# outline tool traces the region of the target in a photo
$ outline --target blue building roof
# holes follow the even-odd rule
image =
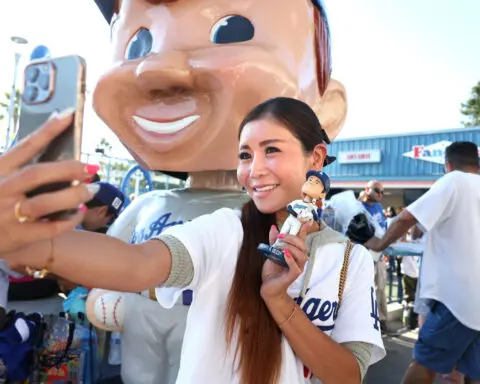
[[[334,140],[328,147],[328,153],[337,157],[337,161],[325,168],[332,181],[332,187],[363,187],[366,181],[376,179],[391,187],[406,188],[427,188],[444,173],[443,161],[445,148],[453,141],[471,141],[480,146],[480,127],[472,127],[449,130],[412,133],[397,135],[354,138]]]

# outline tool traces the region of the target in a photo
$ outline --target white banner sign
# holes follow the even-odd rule
[[[445,160],[445,149],[453,142],[447,141],[442,141],[429,145],[419,145],[413,146],[412,151],[403,154],[403,156],[419,160],[440,164],[444,164]]]
[[[338,154],[338,160],[340,164],[368,163],[381,163],[381,150],[364,150],[362,151],[340,152]]]
[[[403,156],[419,160],[440,164],[445,164],[445,151],[448,146],[453,143],[450,141],[441,141],[430,145],[417,145],[412,147],[412,151],[403,154]],[[480,157],[480,147],[478,151]]]

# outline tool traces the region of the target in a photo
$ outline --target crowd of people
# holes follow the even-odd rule
[[[379,313],[383,331],[388,333],[386,322],[387,314],[387,304],[394,302],[402,303],[406,306],[415,301],[415,296],[419,271],[420,257],[415,254],[411,255],[386,255],[382,253],[371,251],[375,264],[375,269],[376,297],[379,304]],[[382,202],[385,192],[382,183],[376,180],[369,181],[364,189],[359,193],[358,200],[361,201],[366,210],[370,215],[372,220],[376,221],[385,231],[395,219],[406,207],[400,207],[396,208],[392,206],[383,207]],[[407,233],[398,240],[403,242],[412,241],[416,241],[422,237],[422,231],[416,227],[412,227]],[[407,322],[406,326],[411,329],[416,328],[416,318]]]

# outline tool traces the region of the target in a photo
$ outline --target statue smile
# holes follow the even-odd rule
[[[192,115],[170,121],[154,121],[137,116],[132,116],[132,117],[136,124],[142,129],[146,131],[155,133],[164,134],[172,134],[180,131],[186,128],[198,120],[201,117],[198,115]]]

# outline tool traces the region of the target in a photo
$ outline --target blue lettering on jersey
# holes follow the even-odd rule
[[[372,217],[372,219],[378,223],[385,231],[387,227],[387,224],[386,219],[384,215],[382,206],[381,204],[377,202],[373,204],[369,204],[364,202],[363,206],[369,213]]]
[[[171,217],[172,213],[165,213],[155,221],[151,222],[149,226],[141,228],[136,227],[132,235],[130,243],[134,244],[146,242],[152,238],[157,236],[161,233],[167,228],[173,226],[178,225],[183,223],[183,221],[169,221]]]
[[[374,287],[371,287],[371,312],[370,316],[374,319],[374,322],[373,327],[377,330],[379,330],[379,326],[378,326],[380,319],[379,320],[378,309],[378,304],[375,297],[375,291]]]
[[[312,323],[317,320],[323,323],[330,322],[328,321],[332,319],[331,324],[325,325],[316,325],[320,330],[324,331],[328,331],[334,329],[334,323],[337,317],[338,313],[338,302],[336,301],[323,300],[319,298],[312,297],[307,300],[301,306],[303,311]],[[301,303],[301,296],[294,299],[299,306]],[[306,294],[308,293],[309,289],[307,289]]]
[[[156,236],[160,235],[166,228],[184,223],[180,220],[176,221],[170,221],[171,215],[173,214],[169,212],[162,215],[156,220],[152,222],[146,227],[142,227],[136,226],[131,238],[130,243],[132,244],[136,244],[145,242]],[[193,298],[193,292],[190,290],[185,290],[182,295],[183,306],[184,305],[190,306]]]

